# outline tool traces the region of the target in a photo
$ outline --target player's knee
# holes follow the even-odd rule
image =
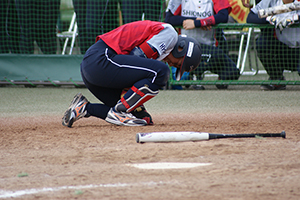
[[[229,73],[231,75],[229,76],[231,80],[235,80],[239,79],[240,75],[240,72],[238,68],[234,67],[233,69],[232,67],[232,71],[231,69]]]
[[[161,65],[158,71],[157,72],[157,77],[155,83],[156,84],[162,87],[165,86],[169,78],[170,74],[170,70],[169,66],[163,63],[161,63]]]
[[[239,79],[240,75],[240,70],[237,68],[236,68],[233,73],[233,77],[232,75],[233,80],[235,80]]]
[[[240,72],[238,68],[234,67],[231,68],[221,72],[220,74],[219,72],[219,78],[222,80],[235,80],[239,79],[240,75]]]

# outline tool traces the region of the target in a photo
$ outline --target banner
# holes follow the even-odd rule
[[[246,20],[248,15],[250,11],[250,8],[244,7],[241,0],[228,0],[230,5],[231,5],[232,9],[230,16],[239,23],[246,23]]]

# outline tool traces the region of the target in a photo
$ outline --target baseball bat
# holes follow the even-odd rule
[[[141,133],[137,133],[136,136],[136,143],[155,142],[174,142],[193,141],[208,140],[212,139],[227,138],[236,138],[257,137],[280,137],[285,138],[286,136],[285,130],[280,133],[261,133],[239,134],[216,134],[204,132],[157,132]]]
[[[258,13],[258,17],[261,18],[266,18],[266,17],[278,14],[289,12],[296,10],[300,10],[300,2],[296,1],[298,2],[288,3],[290,4],[284,4],[280,6],[276,6],[264,9],[259,10]]]

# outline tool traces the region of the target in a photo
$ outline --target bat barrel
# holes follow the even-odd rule
[[[300,10],[300,2],[292,2],[294,3],[285,4],[278,6],[271,7],[264,9],[262,9],[258,10],[258,17],[261,18],[266,18],[266,17],[278,14],[289,12],[296,10]]]
[[[208,140],[209,138],[209,133],[201,132],[152,132],[148,133],[137,133],[136,136],[136,141],[137,143],[152,142],[176,142],[191,141]]]

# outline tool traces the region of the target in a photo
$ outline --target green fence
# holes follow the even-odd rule
[[[257,43],[262,34],[268,33],[269,37],[266,37],[268,43],[268,39],[274,36],[274,26],[267,24],[265,25],[244,23],[246,24],[230,23],[225,24],[220,24],[212,28],[219,30],[222,30],[226,38],[225,48],[221,46],[218,48],[223,48],[224,52],[227,52],[228,57],[235,63],[241,74],[238,80],[220,80],[218,75],[213,73],[210,71],[206,71],[202,74],[196,71],[197,69],[184,78],[186,80],[174,81],[174,73],[170,79],[169,86],[176,85],[188,86],[193,85],[250,85],[273,84],[300,85],[300,78],[298,72],[300,65],[300,57],[299,50],[291,48],[291,53],[286,52],[282,55],[277,55],[275,49],[279,48],[283,46],[272,46],[274,49],[267,49],[267,47],[260,46],[258,51]],[[269,56],[271,55],[274,57],[272,61],[268,60],[267,61],[272,62],[273,69],[283,70],[284,80],[269,80],[269,76],[264,67],[259,56]],[[276,58],[282,56],[286,57],[287,63],[282,63],[282,58],[278,63]],[[292,37],[300,37],[299,33],[292,35]],[[300,25],[296,25],[290,28],[296,28]],[[203,57],[201,62],[207,58]]]
[[[85,52],[95,41],[96,36],[107,32],[125,23],[140,20],[145,20],[163,21],[167,1],[162,0],[146,1],[112,0],[108,1],[104,0],[87,1],[83,0],[23,0],[13,1],[5,0],[0,2],[0,84],[25,84],[30,85],[45,84],[60,85],[65,84],[82,85],[81,77],[79,71],[80,62]],[[235,23],[227,23],[212,27],[216,30],[219,48],[225,53],[236,66],[241,74],[237,80],[219,80],[218,70],[195,71],[185,76],[184,80],[176,81],[170,75],[169,86],[180,85],[186,86],[195,85],[258,85],[268,83],[294,85],[300,85],[299,71],[299,51],[293,51],[278,55],[274,51],[282,46],[272,46],[272,48],[264,49],[256,44],[264,33],[269,32],[269,39],[274,28],[270,25],[241,24]],[[283,70],[284,80],[269,80],[269,76],[261,59],[274,55],[274,59],[268,59],[265,63],[270,62],[275,70]],[[286,62],[280,63],[276,62],[278,57],[286,57]],[[221,58],[215,65],[228,65]],[[202,65],[206,64],[207,56],[202,56]],[[299,33],[290,37],[300,37]],[[298,58],[298,62],[293,58]],[[148,4],[144,2],[152,2]]]

